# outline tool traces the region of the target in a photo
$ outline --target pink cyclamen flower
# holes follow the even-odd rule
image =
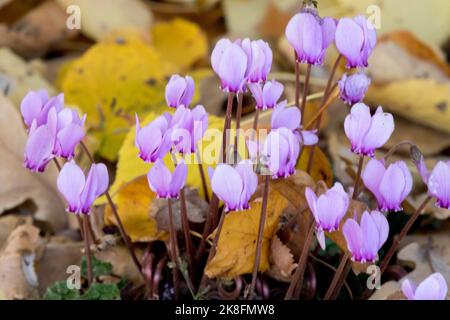
[[[345,73],[338,83],[340,93],[340,97],[343,101],[349,105],[353,105],[354,104],[362,101],[369,87],[371,80],[363,73],[356,73],[349,76]]]
[[[248,85],[251,92],[256,103],[256,109],[264,110],[274,108],[282,94],[285,87],[280,83],[274,80],[273,80],[265,83],[266,84],[256,83],[251,83]]]
[[[262,40],[255,40],[253,41],[247,38],[235,41],[243,50],[247,56],[247,66],[245,74],[246,79],[250,83],[255,83],[262,82],[266,81],[268,73],[269,73],[272,65],[273,55],[268,43]]]
[[[286,38],[293,47],[296,53],[297,61],[314,65],[322,65],[326,50],[334,40],[336,27],[336,23],[334,19],[327,17],[322,19],[314,12],[305,11],[297,14],[292,17],[287,26],[285,32]]]
[[[436,206],[446,209],[450,210],[450,161],[444,162],[445,161],[440,161],[436,164],[431,173],[429,173],[424,162],[423,155],[421,158],[416,164],[422,177],[424,181],[428,187],[428,193],[432,196],[436,198]]]
[[[29,91],[26,96],[22,100],[20,108],[24,121],[29,129],[34,121],[36,122],[36,126],[40,126],[46,123],[48,117],[48,113],[53,107],[57,113],[64,108],[64,94],[62,93],[56,96],[50,98],[46,90],[41,90],[37,91]]]
[[[272,178],[286,178],[295,173],[295,168],[300,152],[300,143],[299,138],[291,129],[284,127],[276,129],[272,129],[263,144],[260,153],[263,160],[272,174]]]
[[[186,181],[187,173],[187,167],[183,160],[180,161],[172,174],[167,167],[166,167],[161,159],[157,159],[155,163],[148,173],[147,177],[149,185],[152,191],[156,193],[158,198],[178,198],[180,190],[184,187]]]
[[[182,77],[178,75],[172,75],[169,81],[166,86],[165,91],[165,95],[166,101],[168,106],[173,107],[177,107],[181,105],[188,107],[192,100],[194,93],[194,80],[190,76]]]
[[[325,249],[325,232],[332,232],[338,230],[340,222],[346,213],[349,205],[349,197],[340,183],[335,183],[333,187],[318,197],[311,188],[307,187],[305,191],[305,194],[308,205],[314,217],[316,225],[316,236],[322,249]]]
[[[318,143],[318,139],[316,131],[312,131],[302,130],[300,126],[301,120],[301,114],[298,108],[294,106],[290,107],[287,107],[287,101],[283,101],[277,104],[272,113],[271,122],[271,129],[278,129],[284,127],[292,130],[299,140],[302,145],[314,145]]]
[[[376,44],[376,30],[369,20],[362,16],[358,16],[352,19],[346,18],[340,19],[337,25],[335,36],[335,42],[338,50],[347,60],[346,68],[364,67],[368,67],[368,59]]]
[[[155,162],[156,160],[164,157],[171,148],[170,137],[171,136],[170,125],[171,117],[167,112],[145,126],[146,127],[141,128],[137,114],[136,115],[136,129],[135,144],[139,151],[139,157],[146,162],[151,163]]]
[[[172,151],[177,153],[184,154],[195,153],[197,142],[202,138],[208,126],[208,116],[206,110],[202,105],[198,105],[194,109],[190,109],[183,106],[180,106],[174,114],[170,122]]]
[[[221,80],[221,87],[223,91],[236,93],[237,92],[243,92],[246,81],[247,62],[247,56],[243,49],[237,44],[232,42],[228,39],[222,39],[217,42],[211,56],[211,61],[212,67]]]
[[[24,166],[28,169],[33,172],[43,172],[48,164],[55,156],[53,153],[54,145],[54,134],[52,130],[46,125],[42,125],[39,127],[37,127],[35,119],[31,126],[27,142],[25,147],[24,160]]]
[[[346,118],[344,124],[345,133],[352,145],[351,149],[354,153],[362,155],[373,156],[376,149],[384,145],[389,139],[394,130],[394,123],[393,116],[389,113],[384,113],[382,107],[378,107],[374,115],[371,116],[369,107],[362,103],[356,103],[351,109],[351,113]]]
[[[403,293],[408,300],[446,300],[448,289],[446,281],[442,274],[438,273],[433,273],[420,283],[417,287],[413,282],[408,279],[404,280],[401,287]]]
[[[218,198],[224,202],[225,206],[225,211],[245,210],[249,208],[249,201],[251,197],[256,190],[258,182],[257,174],[253,170],[253,164],[249,161],[242,161],[234,167],[227,164],[219,164],[215,170],[209,169],[209,174],[211,181],[211,185],[212,191],[216,194]]]
[[[368,189],[373,193],[377,200],[379,209],[383,211],[398,211],[402,210],[401,204],[411,191],[413,183],[412,176],[404,161],[398,161],[389,165],[386,170],[384,162],[376,159],[371,159],[367,164],[362,175],[363,182]]]
[[[95,199],[105,192],[108,186],[109,180],[107,169],[103,163],[93,164],[90,169],[87,178],[81,168],[72,160],[64,165],[57,179],[57,185],[58,189],[68,203],[67,211],[77,214],[88,214]]]
[[[360,263],[370,262],[372,263],[376,261],[378,257],[378,252],[386,241],[389,233],[389,225],[387,219],[383,214],[377,211],[372,211],[371,213],[364,211],[359,225],[355,219],[347,219],[343,226],[343,233],[346,240],[348,249],[352,255],[352,260]]]

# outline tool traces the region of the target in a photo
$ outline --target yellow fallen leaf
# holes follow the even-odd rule
[[[187,20],[179,18],[176,18],[169,22],[162,22],[155,25],[151,30],[154,47],[164,58],[183,69],[186,69],[191,66],[197,61],[205,57],[208,52],[208,42],[205,34],[198,25]]]
[[[328,159],[321,149],[316,146],[314,150],[314,159],[311,172],[311,177],[317,182],[323,180],[330,188],[333,182],[333,173],[331,165]],[[311,147],[305,147],[297,164],[296,168],[300,170],[306,170],[310,153]]]
[[[167,232],[158,230],[157,221],[151,214],[151,202],[155,199],[155,195],[149,188],[146,176],[142,176],[122,186],[114,196],[113,200],[117,207],[119,215],[123,223],[125,229],[132,241],[136,241],[145,242],[157,240],[164,240],[167,236]],[[116,221],[109,205],[105,206],[105,225],[115,225]]]
[[[242,274],[251,273],[254,265],[256,247],[256,243],[262,204],[261,199],[257,201],[252,201],[250,210],[227,213],[219,239],[216,254],[206,267],[205,272],[209,278],[233,278]],[[270,242],[276,231],[280,217],[284,209],[288,206],[288,202],[281,194],[274,190],[270,190],[268,203],[266,223],[264,227],[261,259],[259,271],[263,272],[269,269],[269,248]],[[215,232],[210,236],[214,237]]]
[[[151,27],[153,18],[151,12],[141,1],[135,0],[98,0],[94,1],[90,0],[56,0],[64,9],[74,4],[80,8],[81,16],[81,29],[84,34],[96,40],[101,40],[111,32],[128,27],[132,27],[139,28],[143,30],[147,30]]]
[[[100,43],[90,48],[82,57],[71,63],[66,71],[62,80],[62,87],[68,103],[77,105],[88,114],[87,122],[97,135],[101,145],[99,154],[108,159],[114,160],[125,136],[134,120],[134,112],[142,113],[150,111],[160,111],[165,104],[164,91],[167,77],[175,71],[175,67],[163,60],[153,48],[141,41],[110,42]]]

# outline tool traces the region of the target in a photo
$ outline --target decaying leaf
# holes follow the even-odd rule
[[[311,172],[311,176],[316,182],[320,181],[324,181],[328,186],[331,186],[333,182],[333,172],[329,161],[326,156],[323,152],[319,147],[314,147],[314,160]],[[307,168],[310,151],[312,147],[305,147],[298,161],[296,168],[300,170],[306,170]]]
[[[374,80],[366,96],[367,102],[374,105],[381,105],[387,109],[408,119],[449,133],[450,111],[450,69],[443,58],[439,56],[423,42],[408,32],[399,32],[389,34],[382,38],[373,53],[368,70]],[[380,73],[381,69],[385,71]]]
[[[143,30],[149,30],[152,24],[153,18],[151,12],[141,1],[135,0],[98,0],[94,1],[86,0],[57,0],[60,5],[66,10],[69,6],[76,6],[79,8],[81,17],[81,29],[84,34],[96,40],[101,40],[111,32],[128,27],[132,27],[139,28]]]
[[[33,90],[44,89],[48,91],[50,95],[54,95],[56,93],[54,88],[29,64],[28,64],[20,57],[15,54],[8,48],[0,48],[0,89],[15,105],[19,106],[21,101],[29,90]]]
[[[294,257],[289,248],[284,244],[281,241],[277,236],[274,236],[271,242],[270,251],[270,256],[271,266],[268,272],[267,271],[268,275],[280,281],[289,282],[291,278],[291,275],[297,266],[294,260]]]
[[[23,167],[23,155],[27,137],[22,122],[21,117],[16,109],[9,100],[0,94],[0,128],[1,132],[0,145],[0,161],[2,164],[2,170],[0,170],[0,205],[0,213],[17,206],[28,200],[33,201],[36,206],[35,217],[51,224],[56,231],[60,230],[66,226],[67,222],[67,215],[62,201],[56,187],[56,179],[57,171],[55,167],[50,163],[44,173],[32,173]]]
[[[162,22],[155,25],[151,30],[153,43],[158,53],[170,62],[184,70],[191,66],[197,61],[205,57],[208,51],[208,44],[205,33],[202,30],[198,25],[181,18],[176,18],[169,22]]]
[[[313,179],[306,172],[301,170],[297,170],[295,174],[285,179],[277,179],[271,181],[271,186],[291,203],[296,209],[301,211],[305,209],[307,206],[305,195],[305,191],[306,187],[313,188],[315,184]]]
[[[79,32],[75,29],[68,29],[66,25],[67,15],[65,11],[59,5],[54,2],[47,1],[38,6],[13,24],[9,26],[4,24],[0,24],[0,46],[7,46],[24,57],[31,58],[41,56],[54,44],[58,42],[73,37]]]
[[[206,267],[205,272],[209,278],[233,278],[239,275],[252,272],[255,256],[257,236],[262,203],[260,198],[251,203],[251,207],[249,210],[232,212],[228,213],[225,219],[222,231],[219,238],[216,255],[212,259]],[[267,220],[264,228],[261,260],[259,268],[259,272],[265,272],[269,267],[269,247],[270,241],[275,233],[278,225],[279,219],[284,209],[288,206],[288,201],[275,190],[269,191],[269,199],[267,211]],[[210,236],[214,237],[215,232]]]
[[[30,299],[38,297],[37,293],[38,281],[37,275],[35,269],[35,262],[38,252],[42,245],[42,241],[40,238],[38,229],[31,225],[23,225],[18,227],[11,233],[3,250],[0,254],[0,296],[4,299]]]

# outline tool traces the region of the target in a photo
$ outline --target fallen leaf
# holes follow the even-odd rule
[[[63,229],[67,224],[67,215],[65,211],[64,205],[56,188],[56,181],[57,169],[50,163],[44,173],[32,173],[23,167],[23,157],[27,136],[22,121],[21,117],[16,109],[9,100],[0,94],[0,125],[1,135],[0,142],[1,146],[0,151],[0,161],[2,165],[0,172],[0,179],[2,182],[0,185],[0,213],[17,206],[28,200],[32,200],[36,207],[34,217],[40,220],[46,221],[51,224],[55,231]]]
[[[281,241],[277,236],[274,236],[271,242],[270,251],[270,256],[271,266],[267,274],[275,279],[279,281],[288,282],[290,281],[292,273],[298,265],[294,262],[294,257],[289,248],[284,244]]]
[[[29,12],[19,20],[14,22],[12,25],[0,24],[0,46],[4,46],[10,48],[24,57],[31,58],[42,56],[56,43],[70,38],[76,35],[78,31],[75,29],[68,29],[66,25],[67,15],[65,11],[57,4],[53,2],[47,1],[38,6]]]
[[[205,272],[208,277],[212,279],[217,277],[230,279],[242,274],[251,273],[254,265],[257,235],[258,230],[262,203],[260,198],[258,201],[252,201],[250,210],[231,212],[226,215],[222,231],[219,238],[216,255],[212,259],[205,268]],[[260,273],[268,270],[269,264],[270,241],[276,232],[280,216],[288,205],[288,201],[275,190],[270,190],[269,195],[270,202],[268,202],[266,223],[264,227],[261,260],[259,268]],[[214,237],[215,233],[210,236]]]
[[[311,176],[316,182],[320,181],[324,181],[330,188],[333,182],[333,172],[329,161],[326,156],[320,148],[317,145],[314,149],[314,159],[311,171]],[[310,151],[312,147],[304,147],[304,151],[302,152],[301,156],[298,161],[296,168],[300,170],[306,170],[307,168]]]
[[[86,35],[96,40],[101,40],[111,32],[128,27],[132,27],[139,28],[143,30],[149,30],[152,24],[153,18],[151,12],[141,1],[135,0],[98,0],[94,1],[86,0],[56,0],[64,9],[72,5],[78,6],[81,14],[81,31]]]
[[[156,24],[151,30],[153,43],[157,52],[168,61],[179,67],[182,71],[190,67],[199,60],[205,57],[208,52],[208,44],[206,36],[202,29],[196,24],[184,19],[176,18],[169,22],[161,22]]]
[[[0,294],[3,299],[32,299],[38,297],[37,293],[38,281],[34,265],[39,249],[43,245],[39,235],[39,229],[31,225],[21,225],[11,233],[3,250],[0,254]]]
[[[298,210],[303,211],[307,206],[305,195],[305,191],[306,187],[313,188],[315,184],[313,179],[306,172],[301,170],[297,170],[295,174],[285,179],[281,179],[271,180],[271,186],[284,197]]]

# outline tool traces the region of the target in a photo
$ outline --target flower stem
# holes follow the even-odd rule
[[[311,245],[313,238],[314,233],[315,225],[314,221],[312,221],[306,238],[304,244],[298,263],[297,267],[291,280],[289,287],[285,296],[284,300],[288,300],[292,299],[292,297],[297,286],[301,290],[303,283],[304,273],[306,268],[307,262],[307,258],[309,253],[309,249]]]
[[[170,237],[170,247],[172,263],[174,264],[173,273],[173,282],[176,294],[178,297],[179,287],[178,264],[178,250],[179,252],[178,245],[176,231],[174,224],[173,217],[172,202],[170,198],[169,197],[168,202],[169,219]]]
[[[250,288],[248,294],[249,294],[248,299],[252,300],[254,295],[254,291],[256,283],[259,266],[260,264],[262,247],[263,233],[266,219],[269,188],[270,175],[266,175],[265,178],[264,190],[261,210],[260,221],[259,223],[256,249],[255,260],[253,270],[251,283]]]
[[[182,227],[185,241],[186,245],[186,249],[188,253],[188,259],[189,269],[192,275],[194,273],[192,258],[193,260],[194,254],[190,232],[189,221],[187,215],[187,209],[185,191],[185,187],[183,187],[180,191],[180,208]]]
[[[337,68],[342,57],[342,55],[339,55],[336,60],[334,64],[327,83],[322,100],[321,106],[320,110],[325,105],[332,91],[331,89],[335,74],[337,70]],[[315,144],[311,148],[309,155],[307,169],[307,173],[311,173],[314,155]],[[319,130],[322,118],[322,114],[321,112],[319,116],[317,119],[315,127],[317,131],[318,130]]]
[[[383,158],[386,162],[387,161],[389,157],[393,155],[400,147],[404,145],[408,145],[411,147],[416,147],[416,145],[410,141],[409,141],[405,140],[407,141],[402,141],[392,147],[388,151],[384,156]]]
[[[231,126],[232,111],[233,103],[233,94],[231,91],[229,94],[228,92],[227,105],[226,114],[225,118],[223,134],[222,141],[222,162],[226,164],[227,160],[226,153],[228,145],[228,141],[227,136],[228,136],[228,132]]]
[[[326,300],[335,299],[335,298],[339,293],[343,284],[348,273],[350,268],[346,268],[347,264],[351,266],[351,263],[348,263],[350,259],[350,255],[347,251],[342,258],[330,285],[325,295],[324,300]]]
[[[301,103],[301,125],[303,124],[305,112],[306,104],[306,100],[309,84],[310,77],[311,71],[311,66],[312,65],[308,64],[305,76],[305,80],[303,89],[303,93]]]
[[[89,224],[88,215],[83,215],[84,227],[84,234],[85,250],[86,262],[87,266],[88,282],[89,287],[90,287],[93,281],[93,276],[91,259],[90,244],[89,228]]]
[[[407,222],[396,239],[395,238],[390,248],[380,264],[380,273],[381,271],[380,277],[384,273],[388,266],[390,261],[397,250],[400,243],[405,237],[419,216],[427,205],[432,199],[431,195],[427,197],[421,204]]]
[[[201,179],[203,191],[204,193],[205,201],[209,203],[210,201],[207,185],[206,178],[203,167],[201,159],[201,156],[198,148],[197,147],[196,153],[198,164],[199,171]]]
[[[243,93],[238,93],[237,95],[238,105],[237,103],[236,120],[236,132],[234,144],[234,162],[236,165],[238,158],[238,154],[239,144],[238,146],[239,139],[239,135],[241,119],[242,111],[243,97]]]
[[[334,86],[332,92],[332,94],[330,94],[328,99],[325,104],[321,107],[311,120],[304,126],[305,130],[309,130],[313,129],[313,127],[317,120],[321,117],[323,113],[332,103],[337,98],[339,94],[338,90],[336,90],[336,86]]]
[[[135,253],[131,242],[126,232],[115,205],[110,195],[108,190],[104,192],[113,214],[116,220],[119,231],[124,242],[135,265],[139,273],[146,282],[145,274],[143,273],[141,264],[138,259]],[[95,161],[84,142],[82,140],[80,143],[83,149],[91,162],[95,165]]]
[[[359,162],[358,166],[357,173],[355,180],[354,188],[352,198],[355,201],[358,195],[358,189],[361,177],[362,170],[364,162],[364,155],[360,155]]]
[[[295,50],[294,51],[294,55],[295,73],[295,103],[298,108],[302,108],[300,106],[300,68],[299,64],[297,60],[297,56]]]
[[[212,210],[218,210],[219,202],[219,200],[217,196],[213,193],[213,195],[210,204],[209,212],[205,222],[200,243],[197,250],[196,257],[197,262],[201,257],[205,248],[207,238],[213,224],[213,216],[214,214]]]

